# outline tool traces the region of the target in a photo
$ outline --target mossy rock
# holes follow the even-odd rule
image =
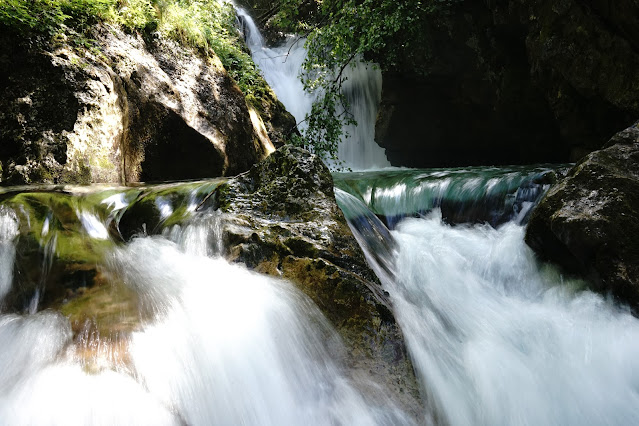
[[[124,211],[118,216],[116,226],[118,235],[124,241],[128,241],[136,235],[152,235],[161,233],[167,227],[185,222],[210,193],[226,180],[218,179],[203,182],[199,181],[184,183],[153,186],[139,191],[136,197]]]
[[[241,262],[256,271],[288,279],[313,300],[337,330],[347,348],[349,369],[384,385],[390,397],[408,412],[418,415],[422,411],[417,383],[401,331],[392,313],[387,293],[383,290],[379,281],[368,265],[335,200],[331,174],[319,158],[300,148],[286,145],[247,172],[218,187],[200,208],[221,210],[225,255],[233,261]]]
[[[57,302],[51,307],[60,311],[69,320],[74,338],[74,356],[83,366],[88,373],[98,373],[106,368],[121,371],[133,371],[129,351],[129,345],[132,333],[141,329],[144,321],[151,319],[151,314],[140,309],[139,295],[120,281],[100,270],[92,287],[82,287],[73,291],[69,291],[64,299]]]
[[[38,304],[46,307],[65,297],[68,292],[83,287],[91,287],[97,272],[97,266],[106,250],[113,246],[112,240],[106,235],[102,238],[90,238],[79,216],[84,212],[99,215],[83,203],[83,198],[69,193],[57,191],[43,191],[12,194],[4,194],[3,206],[11,208],[17,216],[19,233],[15,243],[17,260],[14,267],[14,286],[3,301],[4,308],[13,311],[20,311],[33,307],[34,298],[38,298]]]

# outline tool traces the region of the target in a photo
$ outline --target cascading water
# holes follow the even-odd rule
[[[525,177],[540,172],[521,170],[516,177],[508,170],[499,177],[493,171],[476,169],[474,173],[440,170],[436,177],[429,171],[404,171],[402,176],[375,173],[356,176],[338,175],[336,184],[354,193],[338,192],[338,200],[368,257],[390,294],[426,398],[438,423],[456,425],[627,425],[639,422],[639,320],[611,301],[584,289],[584,282],[566,279],[553,267],[539,263],[524,242],[524,227],[520,224],[512,202],[506,204],[511,210],[510,220],[496,229],[486,224],[452,226],[443,222],[441,208],[428,203],[434,199],[463,198],[468,206],[483,200],[490,188],[501,187],[504,196],[492,197],[493,209],[504,211],[504,199],[516,199],[519,191],[531,195]],[[395,223],[392,231],[393,259],[390,267],[371,254],[379,251],[380,243],[376,238],[387,234],[380,221],[361,219],[367,217],[363,198],[379,215],[396,217],[396,206],[403,205],[404,218]],[[418,218],[404,214],[417,203],[416,194],[430,208],[417,210]],[[475,187],[475,201],[466,190]],[[474,222],[472,209],[466,211]]]
[[[346,125],[344,129],[345,134],[338,148],[338,157],[345,167],[355,170],[376,169],[390,166],[383,149],[374,142],[374,129],[378,106],[381,98],[382,78],[380,70],[369,64],[360,61],[345,69],[343,75],[345,81],[342,88],[349,105],[349,110],[358,125]],[[238,13],[246,40],[254,61],[261,70],[265,78],[276,94],[278,98],[295,118],[301,130],[306,127],[304,121],[319,93],[310,94],[305,91],[299,77],[306,54],[304,47],[304,39],[296,36],[289,36],[282,45],[275,47],[267,47],[252,18],[242,9],[238,9]]]
[[[74,300],[82,300],[82,295],[97,291],[95,324],[89,320],[75,338],[68,318],[51,309],[23,315],[0,313],[0,417],[5,424],[83,425],[88,424],[244,424],[248,425],[343,424],[411,424],[411,420],[389,403],[385,405],[377,396],[374,402],[354,384],[341,362],[345,355],[340,340],[314,304],[288,282],[259,275],[220,259],[219,212],[194,212],[218,181],[73,193],[40,192],[17,197],[18,201],[0,207],[0,296],[8,298],[11,290],[26,291],[12,276],[14,266],[26,261],[15,257],[19,229],[27,229],[45,246],[52,244],[57,257],[66,256],[64,249],[75,234],[88,246],[73,246],[74,253],[89,248],[107,282],[94,289],[78,289]],[[161,226],[140,226],[128,220],[150,205],[159,213]],[[132,301],[117,298],[114,311],[103,312],[109,293],[123,284]],[[116,243],[111,236],[128,226],[141,232],[127,244]],[[101,331],[102,323],[115,314],[115,334]],[[120,332],[131,321],[139,323],[130,333]],[[136,308],[132,320],[126,312],[131,303]],[[41,301],[44,292],[34,291],[32,297]],[[162,230],[162,235],[148,236],[144,233]]]
[[[0,199],[0,423],[48,425],[123,424],[412,424],[412,419],[389,402],[369,395],[342,363],[344,347],[312,302],[286,282],[260,276],[221,260],[220,213],[195,211],[220,181],[210,181],[148,187],[87,189],[64,192],[38,191]],[[639,425],[639,321],[625,309],[585,289],[582,282],[565,279],[555,268],[539,263],[523,241],[526,214],[550,184],[554,167],[445,170],[403,170],[335,175],[336,195],[353,231],[393,301],[426,401],[423,423],[459,425]],[[277,49],[266,49],[254,28],[248,32],[256,61],[289,109],[301,120],[312,102],[297,79],[304,52],[299,42]],[[84,294],[94,294],[95,307],[112,334],[101,332],[100,324],[43,307],[51,283],[62,279],[51,259],[54,253],[66,268],[78,268],[64,277],[78,281],[55,294],[79,309]],[[370,120],[381,80],[357,75],[356,67],[350,83],[367,86],[366,94],[349,97],[356,111],[359,98]],[[93,265],[102,283],[91,290],[82,286]],[[349,154],[363,159],[363,168],[382,165],[359,151]]]
[[[400,169],[361,173],[334,173],[335,185],[359,199],[392,228],[399,221],[406,217],[423,215],[438,207],[448,223],[467,222],[487,222],[494,226],[512,220],[523,224],[531,208],[542,196],[556,177],[556,170],[561,173],[566,168],[562,166],[511,166],[509,167],[478,167],[443,170],[439,169],[422,170]]]

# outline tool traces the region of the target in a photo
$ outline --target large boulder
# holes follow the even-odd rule
[[[545,258],[558,263],[571,271],[588,277],[595,290],[614,295],[619,300],[629,304],[636,310],[639,306],[639,202],[639,123],[613,136],[605,149],[591,153],[576,165],[567,176],[550,190],[532,213],[526,235],[526,242]]]
[[[290,129],[290,116],[274,97],[272,105],[267,105],[265,116],[246,102],[244,95],[211,50],[205,54],[154,33],[143,38],[138,34],[128,34],[113,26],[97,25],[92,32],[93,40],[83,47],[61,36],[48,42],[34,37],[27,39],[10,31],[0,31],[0,89],[3,95],[0,101],[0,154],[1,182],[7,184],[45,182],[49,183],[130,182],[185,179],[238,174],[268,155]]]
[[[201,208],[213,208],[222,212],[221,224],[225,255],[233,261],[240,262],[257,271],[290,280],[313,300],[340,334],[348,350],[348,365],[364,380],[370,378],[386,387],[394,400],[410,412],[417,414],[420,410],[417,384],[400,329],[392,313],[387,293],[382,289],[379,281],[368,265],[335,200],[330,172],[318,157],[298,148],[286,145],[244,174],[230,180],[216,189]]]

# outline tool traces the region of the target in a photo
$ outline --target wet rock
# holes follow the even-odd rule
[[[320,159],[299,148],[285,146],[246,173],[231,179],[216,190],[201,207],[223,211],[222,221],[223,237],[227,257],[257,271],[288,279],[309,296],[338,331],[346,345],[349,355],[346,362],[364,378],[368,377],[388,387],[392,398],[412,413],[419,413],[419,398],[415,376],[407,355],[403,337],[390,308],[390,303],[376,276],[369,267],[335,200],[331,175]]]
[[[81,199],[65,192],[43,191],[3,195],[2,208],[9,208],[14,212],[17,226],[15,241],[14,285],[2,301],[2,310],[16,312],[36,311],[56,305],[78,293],[78,289],[91,288],[101,274],[99,262],[104,252],[114,245],[106,235],[102,238],[90,238],[79,216]]]
[[[35,39],[25,40],[9,31],[0,34],[0,88],[4,94],[0,102],[0,164],[2,184],[119,182],[156,181],[197,178],[237,174],[246,170],[274,150],[273,144],[281,144],[289,130],[290,115],[275,98],[259,110],[247,105],[244,95],[211,50],[207,55],[155,34],[144,39],[138,35],[125,33],[116,27],[99,25],[93,29],[94,46],[79,47],[62,38],[51,42]]]
[[[630,304],[636,311],[639,307],[639,244],[637,240],[639,233],[639,123],[612,137],[605,149],[591,153],[574,167],[567,176],[550,190],[532,214],[526,234],[526,242],[543,257],[558,263],[570,271],[584,275],[589,278],[594,289],[606,293],[610,293],[619,301]]]
[[[0,194],[0,211],[11,216],[15,221],[15,235],[11,244],[15,249],[12,286],[0,299],[0,312],[31,313],[46,311],[59,311],[70,325],[71,337],[67,355],[81,363],[87,371],[96,373],[106,368],[123,370],[129,368],[128,342],[132,332],[141,328],[144,320],[150,318],[150,314],[140,309],[139,296],[104,267],[104,254],[116,245],[107,235],[90,235],[80,216],[89,206],[95,207],[90,200],[84,205],[85,198],[79,195],[44,188],[40,191]]]

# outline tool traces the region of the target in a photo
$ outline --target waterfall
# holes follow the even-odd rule
[[[487,222],[494,226],[513,220],[518,223],[525,223],[531,209],[555,180],[557,173],[563,173],[565,166],[547,166],[473,167],[467,168],[418,170],[400,169],[361,173],[334,173],[334,180],[337,187],[351,194],[362,202],[391,228],[405,217],[422,216],[435,209],[440,209],[446,222],[451,223],[460,223]]]
[[[381,99],[382,79],[381,71],[372,64],[359,61],[351,67],[347,67],[344,72],[345,82],[342,88],[349,105],[349,111],[358,124],[344,126],[344,135],[338,147],[338,157],[345,167],[355,170],[362,170],[389,167],[384,151],[374,140],[375,126],[378,105]],[[253,59],[278,98],[295,118],[301,130],[305,128],[304,118],[311,110],[312,104],[320,94],[306,92],[299,78],[306,53],[304,46],[305,39],[295,36],[288,36],[280,46],[268,47],[253,20],[243,9],[238,7],[237,11],[245,38]]]
[[[255,425],[412,424],[411,420],[389,401],[386,405],[378,394],[373,399],[358,386],[378,386],[351,378],[343,360],[347,357],[339,337],[311,300],[286,281],[259,275],[220,258],[220,212],[194,210],[220,181],[209,181],[132,188],[82,189],[65,193],[41,192],[16,197],[19,201],[0,206],[0,296],[6,297],[24,282],[11,275],[25,260],[16,255],[20,229],[29,229],[33,236],[60,256],[72,256],[64,251],[70,243],[78,256],[87,248],[106,281],[92,289],[78,289],[70,305],[81,308],[82,295],[96,292],[89,312],[104,322],[114,317],[113,332],[101,332],[101,324],[87,320],[77,333],[72,309],[63,314],[49,309],[17,315],[0,310],[0,417],[5,424],[85,425],[90,424],[227,425]],[[116,242],[122,235],[113,229],[130,227],[135,236],[128,243]],[[115,293],[114,310],[101,311]],[[148,214],[144,227],[136,220],[143,211]],[[36,308],[45,290],[33,294]],[[31,212],[31,201],[38,207]],[[46,279],[57,280],[55,273]]]
[[[405,335],[413,363],[422,385],[423,394],[439,423],[455,425],[623,425],[639,423],[639,322],[628,309],[585,289],[585,283],[564,277],[556,268],[540,263],[523,239],[525,228],[517,222],[519,215],[511,213],[509,220],[494,228],[489,223],[452,225],[444,222],[441,208],[431,206],[416,217],[407,215],[395,222],[391,237],[394,249],[390,268],[370,253],[379,250],[380,242],[366,236],[371,230],[361,226],[365,199],[380,216],[395,216],[397,211],[392,199],[405,210],[412,196],[429,201],[442,196],[442,181],[447,180],[445,197],[453,197],[452,190],[470,204],[485,199],[491,179],[493,188],[513,172],[506,169],[498,180],[493,171],[476,169],[473,174],[456,170],[424,171],[404,171],[402,175],[373,173],[337,177],[337,184],[360,196],[348,194],[350,202],[345,204],[343,193],[338,199],[354,231],[392,299],[395,313]],[[534,168],[523,169],[518,176],[527,176],[540,172]],[[511,176],[512,188],[521,188],[523,180]],[[368,221],[378,228],[385,226],[380,222]],[[374,234],[380,236],[386,232],[378,229]],[[516,199],[517,189],[509,193]],[[353,207],[354,199],[359,202],[359,207]],[[525,193],[531,185],[524,184]]]

